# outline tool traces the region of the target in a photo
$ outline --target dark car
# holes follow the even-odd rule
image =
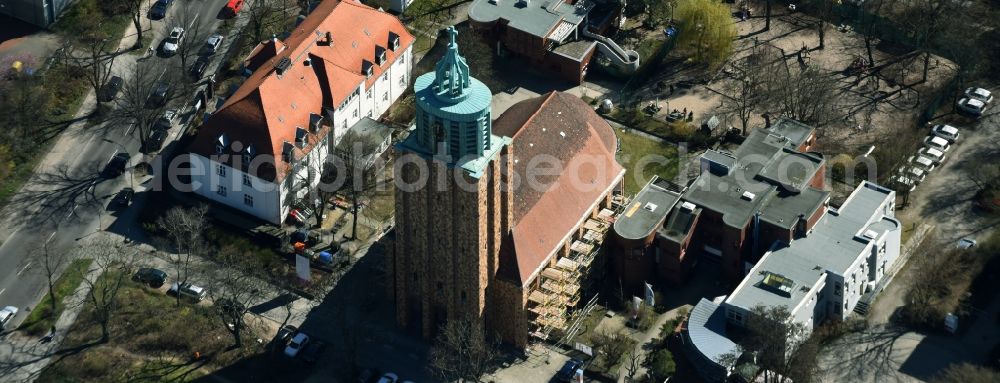
[[[167,276],[166,272],[153,268],[140,268],[135,275],[135,280],[149,285],[154,288],[159,288],[165,283]]]
[[[295,335],[298,331],[297,327],[293,325],[286,325],[280,328],[275,337],[275,338],[279,343],[283,342],[287,342],[291,337]]]
[[[105,169],[106,175],[116,177],[124,173],[127,169],[130,158],[129,153],[123,152],[116,152],[111,158],[108,163]]]
[[[171,0],[157,0],[149,10],[148,17],[153,20],[158,20],[164,18],[169,8],[173,1]]]
[[[207,67],[209,62],[209,58],[204,56],[200,56],[192,65],[190,69],[190,73],[192,77],[196,80],[201,79]]]
[[[315,364],[318,360],[321,355],[326,349],[326,343],[318,340],[314,340],[305,346],[300,355],[303,361],[309,364]]]
[[[114,100],[117,96],[121,89],[123,85],[123,79],[118,76],[112,76],[104,86],[101,90],[99,97],[99,101],[104,102],[109,102]]]
[[[154,128],[150,133],[149,137],[145,141],[142,148],[144,153],[153,153],[161,149],[163,145],[168,134],[166,130],[158,128]]]
[[[577,371],[583,367],[583,361],[576,359],[569,359],[563,366],[556,375],[557,380],[560,382],[571,382],[573,378]]]
[[[155,106],[162,106],[166,104],[170,90],[170,84],[166,82],[160,82],[153,88],[153,92],[149,96],[148,101],[150,105]]]
[[[123,189],[117,193],[114,199],[115,204],[122,207],[126,207],[131,205],[135,194],[134,189],[128,187]]]

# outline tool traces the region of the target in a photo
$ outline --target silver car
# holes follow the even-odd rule
[[[938,137],[932,135],[925,138],[924,143],[924,147],[936,149],[944,153],[950,150],[950,143],[946,140],[942,138]]]
[[[0,330],[5,329],[7,324],[15,317],[18,312],[18,308],[13,306],[7,306],[0,310]]]
[[[959,112],[978,118],[983,114],[986,107],[986,103],[981,100],[977,99],[971,98],[966,97],[959,100],[956,106]]]
[[[182,41],[184,36],[185,28],[178,27],[174,27],[166,39],[163,45],[163,51],[165,54],[172,55],[176,53],[178,48]]]
[[[929,172],[936,168],[936,164],[935,161],[927,157],[920,155],[916,156],[910,156],[908,161],[911,165],[924,171]]]
[[[948,141],[949,143],[953,143],[958,140],[960,134],[958,129],[950,125],[942,124],[937,124],[932,127],[931,132],[933,135],[944,139]]]
[[[203,49],[206,55],[211,55],[217,52],[224,38],[223,36],[218,34],[214,34],[207,39]]]
[[[980,100],[984,103],[988,104],[992,101],[993,97],[990,91],[982,88],[974,87],[969,87],[965,92],[965,96],[968,98]]]

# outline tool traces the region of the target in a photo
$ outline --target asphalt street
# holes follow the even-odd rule
[[[72,256],[79,240],[112,225],[121,229],[135,226],[135,215],[144,199],[138,196],[133,206],[123,210],[110,207],[114,195],[123,188],[131,185],[140,190],[139,180],[130,182],[131,171],[114,178],[103,178],[101,172],[115,151],[126,151],[132,155],[130,167],[135,165],[142,156],[139,152],[140,143],[137,131],[126,126],[101,124],[87,127],[86,112],[77,116],[80,120],[65,131],[36,170],[36,174],[0,213],[0,306],[16,306],[22,310],[9,326],[16,327],[45,293],[46,278],[39,254],[45,246],[51,254],[64,254]],[[153,33],[152,46],[159,47],[163,38],[180,19],[189,30],[200,30],[203,39],[222,22],[216,17],[226,0],[177,0],[163,20],[151,21],[144,33]],[[175,56],[167,58],[154,55],[143,57],[139,54],[122,53],[115,61],[113,72],[129,82],[128,67],[138,60],[169,70],[178,70],[180,57]],[[81,111],[93,110],[95,101],[92,93],[82,104]],[[179,103],[188,102],[192,95],[179,95],[175,101]],[[126,35],[134,34],[131,24],[126,31]],[[132,43],[123,43],[120,49],[127,49]],[[175,128],[171,132],[172,139],[180,129]],[[188,11],[194,15],[180,16]]]

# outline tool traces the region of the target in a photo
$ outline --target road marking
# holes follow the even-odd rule
[[[196,13],[194,18],[189,24],[187,28],[187,29],[191,29],[191,28],[193,25],[197,20],[200,15],[200,13]]]
[[[54,230],[50,235],[45,242],[46,245],[50,242],[56,233]]]
[[[5,289],[0,289],[0,295],[4,294],[2,293],[5,292],[6,289],[4,288]]]
[[[31,262],[29,262],[16,274],[19,275],[20,275],[25,271],[31,266]]]

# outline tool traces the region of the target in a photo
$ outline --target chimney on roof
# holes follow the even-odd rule
[[[307,58],[303,61],[303,65],[307,67],[311,66],[311,58]]]
[[[326,40],[326,44],[329,46],[332,45],[333,42],[332,37],[332,33],[329,31],[327,31],[325,35]]]
[[[290,67],[292,63],[290,58],[286,56],[281,58],[275,65],[275,71],[279,76],[284,74]]]

